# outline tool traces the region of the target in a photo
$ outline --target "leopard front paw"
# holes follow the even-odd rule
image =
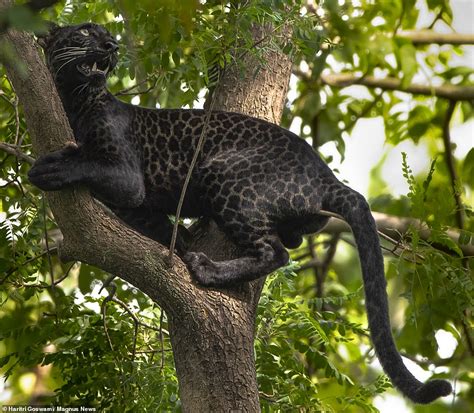
[[[57,161],[54,161],[47,163],[41,158],[40,159],[42,162],[33,166],[28,173],[28,176],[31,183],[42,190],[48,191],[61,190],[67,183],[67,176],[61,163]]]
[[[189,252],[184,255],[183,259],[187,266],[192,276],[200,285],[208,287],[220,287],[220,282],[219,284],[220,279],[217,265],[211,260],[202,252]]]
[[[47,191],[59,190],[71,183],[74,170],[71,165],[72,161],[71,155],[77,151],[77,145],[73,143],[69,143],[63,150],[58,151],[39,157],[33,166],[28,172],[28,176],[31,183],[41,189]]]

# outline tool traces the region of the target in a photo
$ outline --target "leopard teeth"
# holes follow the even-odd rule
[[[97,62],[94,62],[92,69],[92,71],[97,71]]]

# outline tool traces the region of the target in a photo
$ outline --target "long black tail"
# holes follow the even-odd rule
[[[449,395],[452,391],[450,383],[444,380],[433,380],[424,384],[416,379],[405,366],[395,344],[391,333],[383,258],[374,220],[367,203],[361,195],[346,186],[347,190],[342,197],[338,196],[337,203],[330,194],[323,204],[323,209],[340,214],[348,223],[352,229],[358,249],[362,269],[368,322],[372,340],[378,358],[385,372],[389,377],[393,385],[400,390],[403,394],[414,402],[424,404],[429,403],[440,397]],[[338,195],[342,194],[338,190]]]

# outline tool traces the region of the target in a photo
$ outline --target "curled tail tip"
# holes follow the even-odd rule
[[[440,397],[444,397],[450,395],[453,390],[451,385],[448,381],[436,379],[429,381],[418,388],[412,393],[407,396],[414,402],[420,404],[426,404],[430,403],[434,401]]]

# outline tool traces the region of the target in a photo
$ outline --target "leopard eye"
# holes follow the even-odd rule
[[[86,29],[80,29],[79,31],[82,35],[87,36],[89,36],[89,31]]]

